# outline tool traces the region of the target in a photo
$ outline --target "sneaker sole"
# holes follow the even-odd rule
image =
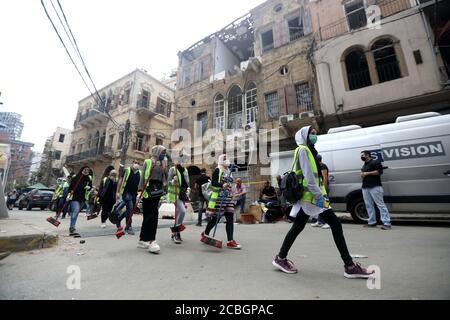
[[[370,278],[371,275],[356,275],[344,273],[345,278],[352,279],[366,279]]]
[[[152,251],[148,250],[149,253],[155,254],[159,254],[160,250],[154,251]]]
[[[241,250],[243,248],[239,247],[226,247],[229,249],[237,250]]]
[[[148,251],[149,247],[147,246],[142,246],[138,245],[137,248],[142,249],[147,249]]]
[[[289,274],[294,274],[298,272],[299,271],[289,271],[283,268],[277,264],[276,265],[275,261],[272,261],[273,266],[274,266],[283,272]]]

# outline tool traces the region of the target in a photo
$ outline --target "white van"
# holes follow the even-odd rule
[[[399,117],[395,123],[365,128],[357,126],[350,126],[332,129],[325,135],[320,135],[316,147],[330,171],[330,198],[333,208],[337,211],[349,211],[356,222],[366,222],[368,218],[361,191],[362,180],[360,174],[363,163],[360,158],[361,151],[367,150],[371,152],[373,158],[381,161],[385,169],[382,178],[385,200],[390,212],[397,214],[412,214],[416,213],[437,214],[449,214],[450,219],[450,116],[432,112],[403,117]],[[272,177],[290,170],[292,164],[293,150],[291,151],[271,154]]]

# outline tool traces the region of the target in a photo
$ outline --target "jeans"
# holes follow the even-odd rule
[[[125,215],[120,215],[119,217],[119,221],[117,224],[117,228],[121,227],[121,221],[125,216],[127,229],[131,229],[132,227],[132,219],[130,219],[130,216],[133,209],[136,203],[136,195],[134,195],[134,196],[129,193],[125,192],[122,197],[122,201],[121,202],[116,209],[116,210],[119,214],[121,209],[126,206],[126,210]]]
[[[241,214],[246,211],[245,210],[246,196],[244,195],[240,197],[236,202],[235,208],[239,206],[240,208],[239,215],[235,209],[235,221],[239,220],[240,218],[240,214]]]
[[[175,225],[178,226],[182,224],[184,220],[186,211],[185,207],[185,203],[179,199],[177,199],[175,204],[176,208],[176,218]]]
[[[203,208],[205,207],[205,203],[207,206],[207,204],[206,200],[202,199],[199,199],[198,202],[198,224],[200,225],[202,224],[203,212]]]
[[[81,206],[81,203],[78,201],[71,201],[70,204],[70,213],[71,219],[70,226],[71,230],[73,228],[74,230],[76,223],[80,210]]]
[[[376,214],[374,203],[376,204],[380,211],[381,219],[384,225],[390,225],[390,218],[388,210],[384,202],[383,197],[383,189],[380,185],[376,187],[366,189],[362,189],[364,201],[365,203],[369,218],[368,223],[372,225],[377,223]]]

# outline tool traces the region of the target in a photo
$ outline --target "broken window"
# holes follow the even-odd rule
[[[397,79],[401,77],[401,74],[398,60],[395,51],[392,40],[390,39],[382,39],[375,42],[371,49],[374,56],[378,77],[380,83],[389,81]]]
[[[126,89],[123,96],[122,97],[122,103],[123,105],[127,105],[129,102],[130,93],[131,93],[130,89]]]
[[[209,58],[203,60],[200,65],[200,80],[202,80],[208,78],[210,73],[210,67]]]
[[[243,124],[242,118],[243,104],[242,99],[243,99],[241,90],[238,85],[234,85],[231,89],[228,96],[228,129],[237,129],[242,128],[242,122]]]
[[[267,117],[270,120],[275,119],[279,117],[279,105],[278,92],[275,92],[277,91],[266,94],[265,95],[265,105]]]
[[[167,111],[166,110],[168,102],[163,99],[159,97],[157,97],[157,99],[156,112],[162,115],[167,115]]]
[[[274,47],[274,43],[273,30],[271,29],[261,34],[262,52],[265,53],[273,49]]]
[[[188,67],[183,70],[183,88],[185,88],[192,84],[193,78],[192,72],[192,68],[190,67]]]
[[[225,116],[224,99],[223,95],[219,94],[214,100],[214,127],[216,131],[221,132],[224,130],[225,126]]]
[[[255,83],[254,82],[250,82],[247,86],[245,99],[246,97],[246,124],[255,123],[257,120],[258,107],[257,104],[257,88]]]
[[[361,49],[355,49],[346,55],[345,60],[349,89],[354,90],[372,85],[368,65],[364,51]]]
[[[351,0],[344,5],[346,15],[348,24],[349,30],[353,30],[361,28],[367,26],[367,18],[365,8],[365,0]]]
[[[149,108],[150,98],[150,94],[148,91],[144,90],[143,89],[140,95],[140,97],[138,100],[138,107],[140,108],[144,108],[148,109]]]
[[[59,137],[59,141],[60,143],[64,143],[65,138],[65,134],[60,134]]]
[[[54,155],[54,159],[56,160],[60,160],[61,158],[61,151],[55,151],[53,155]]]
[[[309,111],[313,111],[313,105],[311,91],[308,83],[305,83],[301,84],[297,84],[295,87],[296,96],[297,104],[300,110],[300,112]]]
[[[139,133],[137,133],[135,142],[134,149],[138,151],[144,151],[144,136],[146,135]]]
[[[197,114],[197,135],[198,137],[203,136],[206,131],[207,127],[207,112],[204,112]]]
[[[290,41],[294,41],[304,36],[303,29],[302,20],[300,16],[297,16],[293,18],[289,20],[288,19],[288,23],[289,31]]]

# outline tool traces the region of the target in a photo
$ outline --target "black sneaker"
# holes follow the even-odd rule
[[[181,244],[182,240],[180,235],[179,233],[175,233],[173,236],[173,239],[176,244]]]
[[[391,230],[392,226],[390,225],[384,225],[380,228],[383,230]]]
[[[366,228],[376,228],[377,226],[376,222],[375,224],[367,224],[363,226]]]

